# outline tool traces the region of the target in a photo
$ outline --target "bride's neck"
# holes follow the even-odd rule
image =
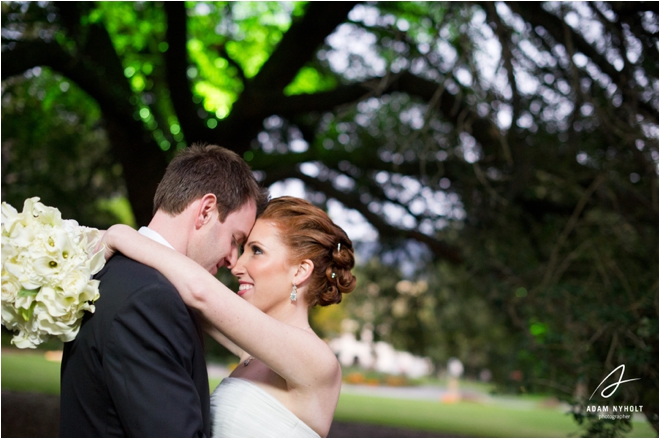
[[[269,310],[266,314],[276,319],[277,320],[295,327],[303,329],[309,328],[309,314],[307,306],[303,302],[299,303],[287,303],[280,307]]]

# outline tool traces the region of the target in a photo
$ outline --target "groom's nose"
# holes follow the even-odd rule
[[[234,247],[233,246],[229,253],[225,258],[225,265],[228,269],[232,269],[236,263],[238,258],[238,249]]]

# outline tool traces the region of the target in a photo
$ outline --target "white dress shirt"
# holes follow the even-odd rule
[[[141,234],[151,239],[172,249],[175,250],[174,247],[157,232],[147,227],[143,226],[137,231]]]

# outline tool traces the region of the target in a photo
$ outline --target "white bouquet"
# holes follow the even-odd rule
[[[23,212],[19,213],[9,204],[2,202],[1,238],[2,284],[2,324],[10,330],[18,332],[11,341],[19,348],[33,348],[54,336],[65,342],[73,340],[78,333],[85,310],[94,313],[94,303],[99,297],[99,281],[90,278],[105,265],[103,248],[95,252],[102,234],[96,229],[79,226],[75,220],[62,220],[60,210],[40,204],[38,196],[25,200]]]

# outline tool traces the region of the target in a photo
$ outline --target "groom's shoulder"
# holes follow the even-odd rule
[[[174,287],[161,273],[154,269],[141,263],[127,257],[122,254],[117,254],[107,262],[104,268],[95,277],[100,283],[100,288],[101,298],[105,293],[112,294],[116,299],[124,300],[131,296],[137,292],[159,290],[162,295],[180,298]]]

